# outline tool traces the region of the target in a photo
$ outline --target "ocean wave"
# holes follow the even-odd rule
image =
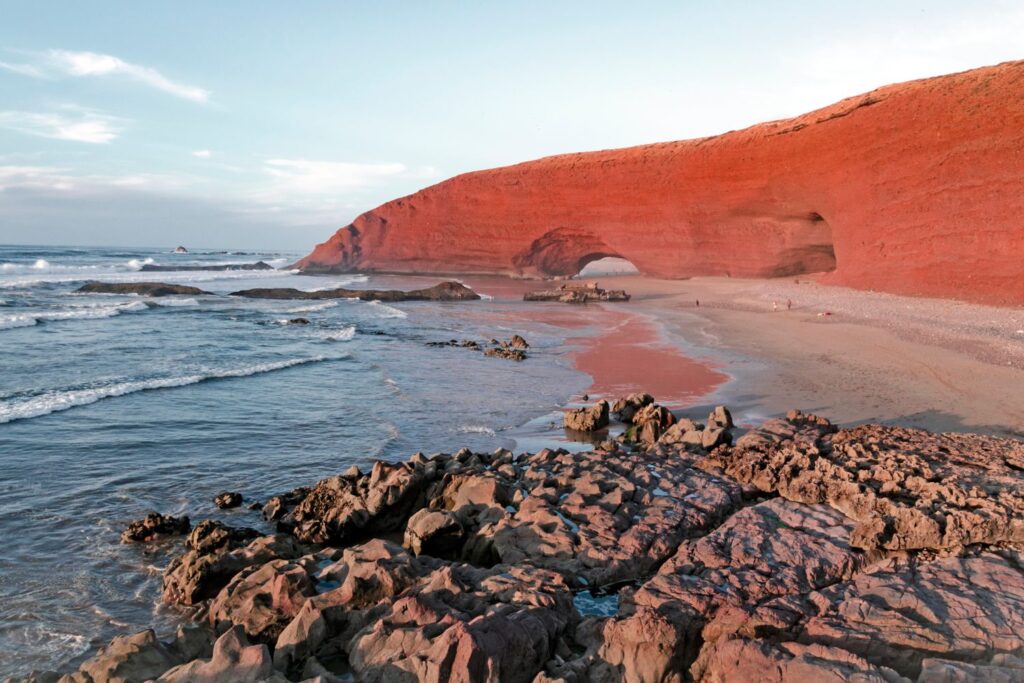
[[[33,326],[37,324],[38,321],[33,317],[27,314],[21,314],[15,315],[0,316],[0,329],[8,329]]]
[[[43,310],[20,314],[0,316],[0,329],[6,329],[33,326],[39,322],[72,320],[109,318],[125,313],[147,310],[148,306],[142,301],[125,303],[112,305],[108,304],[89,304],[77,305],[65,310]]]
[[[379,317],[386,318],[407,318],[407,313],[401,310],[383,303],[377,299],[369,303],[370,306],[373,306],[380,311]]]
[[[145,391],[193,385],[212,380],[245,377],[328,360],[338,360],[340,356],[316,356],[263,363],[233,369],[212,369],[195,374],[173,377],[156,378],[114,383],[99,387],[49,392],[23,399],[8,400],[0,403],[0,423],[33,418],[97,402],[104,399]]]
[[[187,307],[198,306],[199,302],[194,298],[161,298],[157,300],[148,300],[144,303],[151,306],[166,307]]]
[[[354,338],[356,331],[356,327],[352,325],[339,330],[314,330],[311,334],[311,336],[324,341],[349,341]]]
[[[110,269],[83,272],[84,267],[76,267],[71,271],[40,276],[23,274],[0,279],[0,288],[6,289],[31,287],[52,284],[65,284],[93,280],[115,283],[143,282],[152,280],[153,273]],[[229,271],[174,271],[159,273],[160,281],[176,284],[217,281],[222,280],[259,279],[290,276],[299,274],[299,270],[271,270],[267,271],[231,270]]]
[[[460,433],[467,433],[480,434],[492,437],[497,436],[495,429],[480,425],[464,425],[459,427],[457,431]]]
[[[348,285],[367,282],[369,278],[368,276],[359,274],[361,275],[354,275],[333,280],[328,284],[310,289],[309,291],[326,291],[345,287]]]
[[[127,264],[128,268],[132,270],[139,271],[145,265],[150,265],[154,263],[154,259],[150,257],[141,260],[137,259],[133,259],[129,260]]]
[[[313,312],[324,310],[338,306],[339,304],[337,300],[332,300],[315,304],[305,305],[287,309],[283,312],[290,313]]]

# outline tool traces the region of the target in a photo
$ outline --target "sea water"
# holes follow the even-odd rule
[[[218,511],[211,499],[222,490],[236,490],[253,502],[378,458],[401,459],[417,451],[490,450],[557,438],[557,432],[546,432],[557,419],[557,408],[590,383],[568,363],[565,328],[532,321],[528,305],[508,298],[459,303],[254,300],[226,295],[248,287],[381,288],[438,282],[360,275],[306,276],[291,270],[141,272],[142,265],[208,265],[264,261],[280,269],[300,255],[283,253],[203,251],[174,255],[163,249],[18,247],[0,247],[0,676],[53,668],[83,659],[116,635],[154,626],[167,637],[185,617],[159,600],[161,570],[180,548],[175,542],[145,546],[118,543],[124,525],[152,510],[267,529],[256,511]],[[89,279],[110,282],[155,281],[193,285],[212,294],[163,297],[81,294],[74,291]],[[523,364],[487,357],[467,349],[428,347],[430,340],[507,338],[517,332],[531,342],[530,358]],[[308,318],[309,325],[287,324],[295,317]]]

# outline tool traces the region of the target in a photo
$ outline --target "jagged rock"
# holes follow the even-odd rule
[[[149,629],[132,635],[116,637],[94,657],[84,663],[79,670],[86,680],[96,683],[119,683],[140,682],[155,678],[182,661],[179,654],[157,639],[153,630]]]
[[[588,452],[584,453],[545,450],[520,458],[521,480],[530,491],[517,509],[495,523],[481,528],[475,536],[490,540],[490,548],[500,562],[514,564],[525,562],[573,577],[584,577],[591,587],[639,578],[672,554],[682,540],[704,534],[741,504],[741,489],[735,483],[693,468],[683,457],[669,459],[652,454]]]
[[[498,567],[486,570],[455,564],[436,569],[407,590],[351,642],[350,662],[359,680],[371,682],[397,680],[508,681],[512,683],[528,683],[553,655],[558,641],[572,619],[571,594],[558,575],[540,570],[517,567]]]
[[[523,350],[528,349],[530,345],[526,341],[522,336],[516,334],[511,337],[508,343],[508,345],[510,348]]]
[[[654,399],[650,394],[642,393],[635,393],[618,399],[611,407],[611,411],[616,415],[619,420],[628,424],[632,424],[634,415],[642,408],[653,403]]]
[[[756,681],[766,683],[804,683],[809,681],[836,683],[855,680],[859,683],[912,683],[912,681],[885,667],[877,666],[858,656],[839,648],[786,642],[775,644],[764,641],[752,641],[740,638],[719,641],[696,666],[697,671],[693,680],[699,683],[734,683],[738,681]]]
[[[465,539],[465,532],[456,515],[450,512],[421,509],[410,517],[405,532],[403,545],[417,555],[425,553],[437,557],[447,557],[459,550]]]
[[[312,600],[306,600],[298,612],[277,638],[273,655],[274,668],[284,673],[294,670],[297,666],[301,668],[309,657],[313,655],[328,636],[329,628],[323,613],[317,608]]]
[[[897,549],[954,549],[977,543],[1024,542],[1024,477],[1019,476],[1024,458],[1024,442],[970,434],[935,434],[915,429],[869,425],[836,431],[805,416],[797,415],[788,421],[794,432],[788,439],[767,442],[747,440],[748,433],[731,449],[719,449],[700,466],[798,502],[830,504],[860,522],[852,540],[857,547]]]
[[[479,300],[480,296],[459,282],[447,281],[425,289],[407,291],[393,290],[368,290],[337,288],[325,290],[303,291],[292,288],[258,288],[232,292],[230,296],[267,299],[289,299],[312,300],[337,299],[359,299],[365,301],[399,302],[404,301],[460,301]]]
[[[237,492],[223,492],[214,497],[214,502],[217,507],[223,509],[228,509],[240,506],[243,501],[243,498],[241,494]]]
[[[302,540],[315,543],[349,544],[369,535],[402,530],[410,514],[419,507],[425,487],[437,474],[435,466],[406,463],[388,463],[376,461],[369,475],[353,480],[343,477],[333,477],[320,481],[292,512],[295,523],[295,535]]]
[[[188,516],[175,517],[154,512],[150,512],[144,519],[131,522],[122,533],[120,538],[122,543],[149,542],[161,537],[171,535],[181,535],[189,533],[191,526]]]
[[[306,487],[300,487],[290,492],[272,497],[264,504],[262,513],[264,518],[269,521],[276,521],[281,519],[285,516],[308,495],[311,489]]]
[[[701,433],[701,446],[706,450],[711,450],[720,445],[732,443],[731,433],[724,428],[708,426]]]
[[[76,292],[83,293],[120,294],[134,294],[155,297],[182,295],[207,295],[211,293],[194,287],[176,284],[149,282],[114,283],[88,282],[80,287]]]
[[[513,361],[520,362],[528,358],[524,350],[517,349],[501,346],[484,350],[484,356],[502,358]]]
[[[675,423],[675,418],[669,410],[656,403],[649,403],[639,408],[632,416],[632,422],[634,426],[633,439],[639,443],[649,445],[656,443],[664,432]]]
[[[708,417],[707,421],[709,426],[716,426],[728,430],[734,427],[732,416],[727,407],[720,405],[715,407]]]
[[[917,681],[924,683],[974,683],[982,680],[988,683],[1024,683],[1024,658],[1009,655],[994,655],[990,661],[973,663],[951,660],[930,658],[923,660],[921,673]]]
[[[601,400],[589,407],[565,411],[563,420],[565,429],[587,432],[595,431],[606,427],[609,422],[609,406],[607,401]]]
[[[288,680],[274,678],[275,674],[268,648],[263,644],[250,644],[242,627],[238,626],[229,629],[218,638],[213,648],[212,656],[208,660],[196,659],[171,669],[157,679],[157,683],[263,683],[267,681]]]
[[[298,317],[290,319],[286,321],[288,325],[309,325],[310,321],[306,318],[302,317]]]
[[[221,632],[233,625],[243,626],[248,637],[257,641],[273,644],[287,625],[299,611],[306,599],[314,594],[313,583],[305,568],[288,560],[280,559],[244,569],[237,573],[219,593],[210,606],[209,619],[216,631]]]
[[[260,537],[243,546],[246,535],[240,534],[234,537],[229,532],[214,534],[188,542],[189,548],[185,554],[174,559],[163,572],[163,600],[169,604],[193,605],[213,597],[241,570],[277,559],[294,559],[304,554],[304,550],[293,538],[282,535]]]

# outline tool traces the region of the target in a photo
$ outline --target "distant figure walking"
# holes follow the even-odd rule
[[[787,299],[787,310],[791,310],[792,308],[792,301],[791,299]]]
[[[778,310],[778,305],[776,301],[773,301],[772,304],[772,308],[773,312]]]
[[[695,305],[696,307],[700,307],[700,303],[699,299],[695,301]]]

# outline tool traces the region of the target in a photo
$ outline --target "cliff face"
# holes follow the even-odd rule
[[[1024,65],[1022,61],[885,87],[789,120],[771,122],[709,138],[560,156],[461,175],[366,212],[298,263],[306,271],[484,272],[547,275],[572,275],[590,261],[607,256],[626,257],[644,274],[672,278],[706,275],[773,277],[831,270],[825,281],[860,288],[1006,304],[1024,304]]]

